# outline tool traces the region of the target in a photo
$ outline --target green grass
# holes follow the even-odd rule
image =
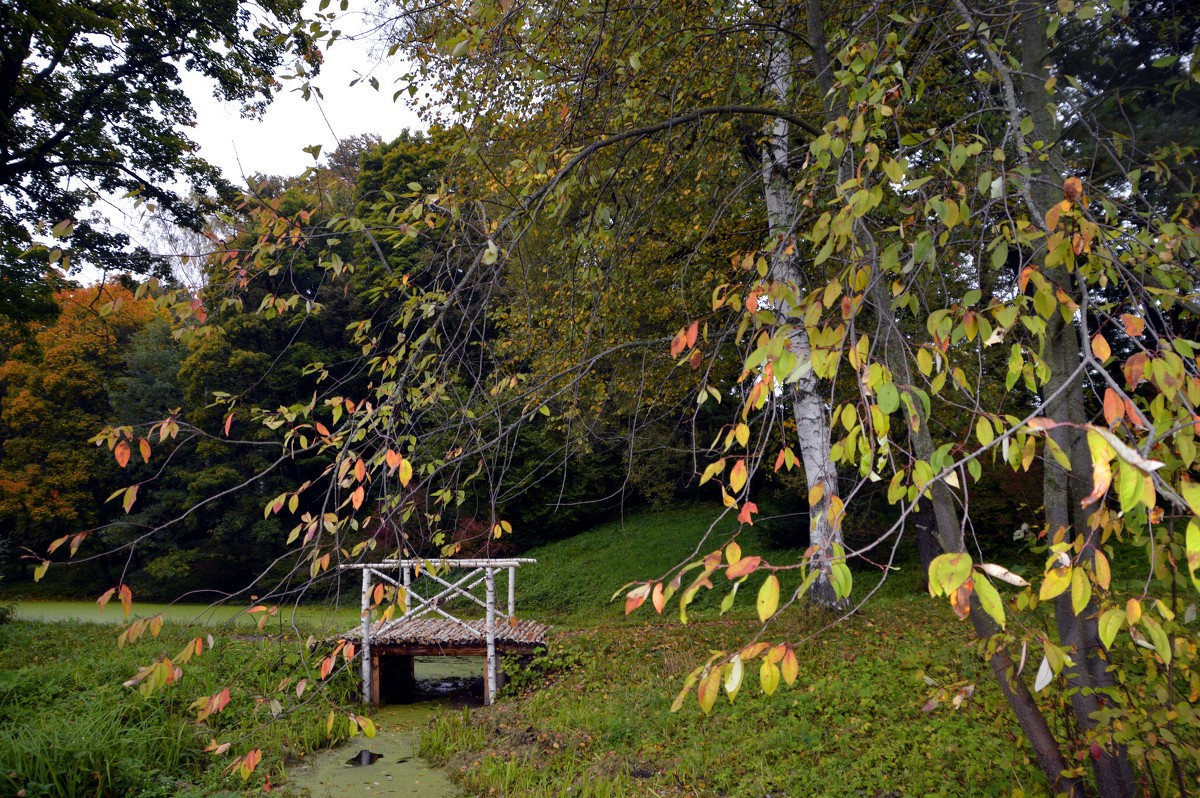
[[[754,639],[760,627],[752,609],[760,577],[751,577],[732,614],[721,616],[717,606],[729,583],[719,576],[689,612],[689,625],[679,625],[675,601],[662,619],[647,605],[623,619],[623,602],[610,603],[612,592],[628,581],[658,577],[691,554],[713,515],[707,508],[635,516],[531,552],[539,564],[522,569],[518,580],[518,614],[558,623],[549,653],[515,676],[508,698],[489,709],[442,716],[423,735],[422,754],[447,766],[470,792],[527,798],[646,796],[912,796],[1009,796],[1019,787],[1028,795],[1045,795],[1045,784],[971,639],[969,627],[917,589],[917,567],[905,566],[862,611],[831,629],[822,629],[832,618],[797,606],[767,628],[763,640],[798,642],[799,680],[769,697],[760,692],[755,661],[735,702],[721,698],[711,715],[704,715],[693,696],[674,715],[669,708],[687,673],[715,650],[732,650]],[[947,701],[928,714],[921,707],[943,687],[953,690],[973,684],[975,693],[956,710]],[[739,540],[743,550],[781,563],[797,553],[770,551],[764,538],[752,532]],[[879,570],[858,568],[855,592],[860,597],[879,581]],[[700,548],[701,555],[717,547],[720,537]]]
[[[298,700],[293,686],[302,672],[302,640],[223,639],[183,666],[183,679],[147,697],[122,683],[162,654],[173,656],[183,647],[184,638],[164,630],[159,639],[148,636],[119,650],[113,628],[87,623],[14,621],[0,626],[0,751],[0,795],[53,796],[57,798],[123,796],[203,795],[244,786],[240,778],[222,773],[232,758],[256,747],[263,751],[263,761],[249,783],[260,790],[266,776],[280,771],[289,757],[349,736],[348,721],[342,716],[330,736],[325,731],[330,705],[350,701],[355,684],[348,673],[336,675],[324,691],[311,690]],[[232,700],[223,711],[198,724],[191,701],[229,686]],[[203,750],[211,739],[233,743],[227,755],[219,758]]]

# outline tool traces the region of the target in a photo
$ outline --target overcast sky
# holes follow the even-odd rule
[[[188,75],[184,85],[197,112],[197,125],[187,133],[201,146],[200,156],[220,167],[227,177],[239,185],[244,177],[258,172],[279,175],[297,175],[314,162],[302,148],[320,143],[326,152],[334,148],[338,139],[362,133],[375,133],[389,141],[406,128],[419,129],[420,122],[406,103],[407,93],[394,103],[391,97],[400,86],[395,80],[405,73],[404,65],[397,60],[382,62],[370,52],[370,42],[342,37],[325,52],[325,62],[313,83],[323,91],[323,100],[314,95],[306,102],[294,88],[297,81],[284,81],[285,91],[277,97],[260,120],[243,119],[236,104],[224,103],[213,97],[210,83],[200,76]],[[370,75],[379,79],[380,91],[373,90],[365,78]],[[354,27],[353,17],[338,26]],[[363,78],[357,85],[349,86],[356,77]]]
[[[184,131],[200,148],[199,156],[219,167],[231,182],[244,186],[246,177],[258,173],[285,176],[298,175],[315,162],[303,148],[318,144],[329,153],[341,138],[366,133],[377,134],[386,141],[396,137],[405,129],[423,129],[423,125],[407,103],[407,91],[393,103],[392,94],[408,84],[396,82],[408,70],[399,59],[385,60],[373,54],[370,40],[352,36],[366,24],[351,14],[336,24],[345,34],[324,51],[325,59],[319,74],[311,81],[324,95],[319,99],[314,92],[306,102],[297,88],[300,81],[282,80],[284,88],[259,119],[243,119],[237,103],[226,103],[214,97],[210,80],[191,73],[183,73],[183,85],[196,111],[196,125]],[[163,243],[147,233],[142,212],[135,209],[133,201],[110,197],[100,200],[95,209],[136,242],[155,252],[163,251]],[[75,278],[86,284],[100,280],[100,272],[85,266]],[[379,81],[379,91],[374,90],[366,79],[372,75]],[[309,1],[305,13],[315,14],[318,2]]]

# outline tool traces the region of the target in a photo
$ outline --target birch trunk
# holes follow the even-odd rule
[[[792,351],[797,357],[799,377],[790,387],[792,408],[809,495],[820,485],[821,498],[810,506],[810,545],[816,548],[812,566],[819,569],[819,575],[810,592],[810,598],[819,605],[833,608],[846,603],[837,601],[830,578],[834,544],[841,544],[840,522],[835,525],[829,517],[830,500],[839,492],[836,468],[830,456],[831,436],[830,423],[819,382],[811,367],[811,342],[802,322],[797,318],[789,335]],[[800,212],[790,175],[790,125],[785,119],[775,118],[768,127],[762,148],[761,175],[772,250],[769,279],[801,285],[803,278],[799,249],[792,238]],[[781,108],[788,108],[793,100],[793,57],[788,33],[795,21],[794,9],[787,6],[779,29],[770,35],[767,74],[768,89]],[[776,308],[780,319],[789,318],[789,307]]]

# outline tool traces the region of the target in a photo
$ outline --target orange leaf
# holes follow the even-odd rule
[[[698,339],[699,322],[695,321],[686,329],[685,338],[685,343],[688,348],[694,347]]]
[[[744,503],[738,516],[738,522],[746,524],[753,525],[753,519],[752,514],[758,512],[757,504],[748,501]]]
[[[1093,488],[1091,493],[1081,501],[1081,506],[1086,507],[1092,504],[1104,496],[1112,482],[1112,474],[1110,464],[1106,458],[1093,458]]]
[[[99,612],[102,613],[106,605],[115,593],[117,589],[113,588],[110,588],[98,598],[97,602],[99,606]]]
[[[1139,337],[1143,334],[1145,322],[1143,318],[1129,314],[1121,314],[1121,318],[1127,335],[1135,338]]]
[[[732,580],[749,575],[755,571],[759,566],[761,562],[761,557],[757,556],[742,557],[737,563],[730,566],[726,569],[726,575],[728,579]]]
[[[692,353],[688,360],[689,365],[692,370],[697,370],[700,366],[702,362],[702,351],[696,348]]]
[[[1076,177],[1070,177],[1064,182],[1063,187],[1064,198],[1072,203],[1079,199],[1082,194],[1083,189],[1081,181]]]
[[[119,589],[118,593],[119,599],[123,609],[123,613],[127,618],[131,614],[132,604],[132,594],[130,588],[126,585],[122,584]]]
[[[628,615],[639,607],[645,600],[650,593],[652,587],[648,584],[644,584],[632,590],[627,594],[625,606],[625,614]]]
[[[130,458],[131,452],[130,447],[127,441],[121,440],[116,445],[114,449],[114,456],[120,468],[125,468]]]
[[[353,509],[358,510],[364,502],[365,496],[365,489],[363,485],[359,485],[352,493],[350,498]]]
[[[401,455],[393,450],[389,449],[385,452],[385,460],[389,469],[393,471],[398,467],[403,459]]]
[[[1142,429],[1146,428],[1140,416],[1136,411],[1130,399],[1124,397],[1123,401],[1124,411],[1124,416],[1135,426]]]
[[[329,677],[334,665],[334,661],[333,657],[326,657],[323,661],[320,670],[320,679],[323,680]]]
[[[144,462],[149,462],[151,455],[151,447],[149,441],[143,437],[139,442],[139,451]]]
[[[971,580],[968,580],[962,585],[950,596],[952,609],[959,619],[964,619],[968,617],[970,610],[970,596],[973,591],[973,584]]]
[[[247,780],[261,760],[262,754],[261,750],[256,748],[247,753],[243,760],[242,764],[239,771],[242,779]]]
[[[234,414],[230,413],[225,420],[224,429],[224,433],[227,438],[230,434],[231,426],[232,422],[234,418]]]
[[[1123,367],[1123,371],[1126,378],[1127,387],[1131,389],[1135,388],[1141,381],[1144,373],[1147,357],[1146,353],[1142,352],[1137,352],[1129,357],[1126,361]]]
[[[1024,295],[1027,284],[1033,272],[1032,267],[1026,266],[1021,271],[1018,279],[1020,292]]]
[[[134,485],[125,490],[125,497],[123,501],[123,508],[125,513],[129,513],[136,500],[138,491],[138,485]]]
[[[1125,408],[1122,400],[1110,386],[1105,392],[1103,406],[1105,421],[1110,427],[1123,417]]]
[[[654,585],[651,596],[652,604],[658,614],[662,613],[665,606],[665,598],[661,582],[659,582]]]
[[[672,358],[675,358],[685,350],[686,346],[686,328],[681,328],[673,338],[670,345],[670,354]]]

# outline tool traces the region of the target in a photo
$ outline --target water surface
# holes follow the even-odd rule
[[[308,794],[315,798],[458,798],[464,794],[441,770],[432,767],[418,757],[420,729],[435,712],[467,703],[481,703],[483,658],[453,657],[417,658],[416,671],[418,681],[416,701],[410,703],[385,706],[371,713],[378,730],[374,739],[358,737],[341,747],[317,752],[289,769],[285,789],[294,796]],[[360,764],[362,750],[379,755],[373,764]]]

